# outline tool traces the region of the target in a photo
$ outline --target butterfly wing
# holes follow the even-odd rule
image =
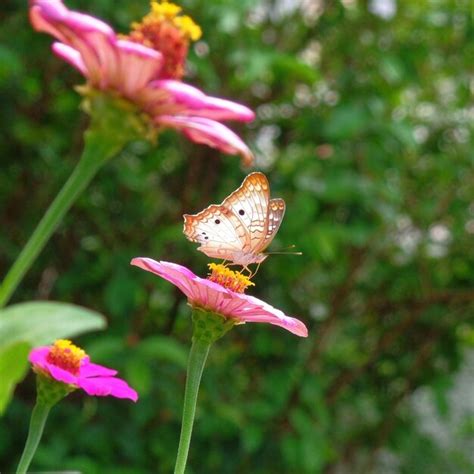
[[[202,244],[197,248],[211,258],[221,258],[225,260],[232,260],[234,254],[241,252],[247,238],[246,236],[247,232],[243,224],[234,214],[231,210],[221,205],[211,205],[199,213],[194,215],[184,215],[184,234],[189,240]]]
[[[262,252],[272,241],[278,231],[284,216],[286,205],[284,200],[279,198],[269,200],[269,207],[265,235],[262,241],[260,246],[255,249],[255,252],[258,253]]]
[[[184,233],[188,239],[201,244],[198,249],[211,258],[220,258],[244,265],[254,262],[260,262],[265,256],[260,253],[270,244],[279,228],[285,211],[285,203],[283,199],[270,199],[270,192],[268,180],[264,174],[256,172],[248,175],[238,189],[231,194],[219,205],[212,205],[195,215],[184,215]]]
[[[254,172],[247,176],[240,187],[230,195],[222,202],[221,206],[231,211],[242,224],[247,233],[244,236],[244,244],[241,249],[243,252],[256,253],[256,249],[261,248],[265,238],[269,208],[269,197],[270,193],[268,180],[264,174],[259,172]]]

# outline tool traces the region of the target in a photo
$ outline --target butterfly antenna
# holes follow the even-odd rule
[[[267,252],[266,255],[292,255],[299,256],[303,255],[303,252],[290,252],[281,251],[277,252]]]
[[[303,253],[298,251],[288,251],[286,250],[295,248],[295,245],[293,244],[284,248],[279,251],[270,252],[266,252],[265,255],[303,255]]]
[[[303,252],[297,251],[292,252],[294,251],[288,252],[290,251],[281,250],[283,251],[267,252],[266,251],[265,255],[295,255],[299,256],[303,255]],[[294,245],[289,248],[293,248],[295,247]]]

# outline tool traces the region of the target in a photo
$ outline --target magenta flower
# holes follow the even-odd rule
[[[195,306],[235,320],[237,325],[248,322],[256,322],[267,323],[279,326],[301,337],[307,337],[308,333],[307,329],[303,322],[295,318],[287,316],[281,311],[257,298],[243,294],[244,289],[251,284],[247,278],[240,274],[232,271],[221,265],[211,264],[212,273],[209,279],[204,279],[197,276],[187,268],[177,264],[163,261],[159,262],[149,258],[139,258],[132,259],[131,264],[153,273],[169,281],[181,290],[186,296],[191,306]]]
[[[246,164],[252,164],[253,154],[240,138],[219,121],[225,120],[252,121],[255,114],[245,106],[226,100],[208,96],[196,88],[181,82],[190,40],[197,40],[201,34],[200,28],[188,17],[180,14],[181,8],[171,3],[151,1],[152,11],[139,23],[134,23],[130,35],[119,37],[109,25],[94,17],[71,10],[65,7],[61,0],[31,0],[30,19],[34,29],[53,35],[58,41],[53,44],[54,53],[72,65],[84,76],[92,89],[112,92],[130,101],[148,116],[157,129],[171,127],[181,131],[193,141],[213,147],[230,154],[240,154]]]
[[[68,385],[73,389],[81,388],[90,396],[112,396],[118,398],[128,398],[135,402],[138,398],[137,392],[130,387],[124,380],[116,377],[117,371],[103,366],[92,363],[84,351],[67,340],[57,340],[53,345],[34,348],[29,355],[29,360],[32,364],[35,372]]]

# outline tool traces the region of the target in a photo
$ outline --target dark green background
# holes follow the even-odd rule
[[[251,293],[307,323],[311,335],[304,341],[276,327],[255,324],[237,327],[213,347],[203,379],[188,473],[472,473],[473,411],[462,412],[445,445],[425,431],[412,397],[423,392],[441,421],[447,425],[460,406],[450,395],[454,376],[474,344],[474,274],[473,69],[474,45],[471,1],[396,1],[396,14],[387,20],[371,12],[372,1],[306,1],[298,9],[284,9],[281,2],[186,0],[186,9],[204,29],[203,41],[190,54],[188,81],[212,94],[243,102],[257,111],[258,119],[249,126],[233,126],[257,154],[256,166],[270,177],[273,196],[287,200],[287,214],[271,249],[278,250],[293,244],[304,256],[272,256],[262,265]],[[108,317],[109,330],[77,339],[98,363],[115,367],[141,393],[138,405],[116,399],[94,399],[75,392],[53,410],[32,467],[37,470],[76,469],[88,474],[171,472],[178,441],[187,352],[190,344],[191,324],[185,298],[168,283],[128,265],[131,257],[146,256],[178,262],[205,276],[207,261],[182,234],[182,213],[196,212],[234,190],[246,174],[237,159],[191,143],[174,132],[165,132],[156,148],[136,142],[105,167],[73,208],[15,294],[14,300],[51,299],[77,303],[103,312]],[[77,73],[50,53],[51,37],[34,32],[28,23],[26,2],[11,0],[3,3],[0,14],[0,268],[3,275],[79,158],[87,117],[78,110],[80,99],[72,87],[83,81]],[[34,379],[31,375],[17,388],[16,397],[0,423],[0,470],[13,470],[21,451],[34,398]],[[122,31],[148,9],[146,0],[71,0],[68,6],[96,14]]]

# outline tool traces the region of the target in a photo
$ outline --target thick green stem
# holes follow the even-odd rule
[[[209,350],[213,342],[220,338],[226,333],[235,325],[235,321],[224,317],[218,314],[194,306],[192,315],[193,323],[193,332],[192,345],[188,362],[187,374],[181,431],[177,456],[174,474],[184,474],[189,450],[199,388],[202,374]]]
[[[84,107],[91,116],[91,125],[85,136],[85,147],[81,158],[73,172],[41,220],[25,246],[4,279],[0,287],[0,308],[5,306],[25,274],[30,268],[67,212],[102,166],[106,162],[120,151],[128,141],[142,137],[145,132],[141,119],[131,105],[119,99],[95,92],[89,92],[90,96],[84,102]]]
[[[44,428],[51,406],[52,405],[38,401],[37,402],[33,410],[30,422],[28,437],[24,449],[23,453],[16,471],[17,474],[26,474],[35,453],[43,432]]]
[[[210,349],[211,343],[198,340],[193,340],[188,363],[187,376],[184,401],[182,423],[179,445],[174,474],[184,474],[189,450],[196,408],[199,387],[205,363]]]
[[[64,216],[95,175],[107,158],[116,153],[116,147],[99,147],[94,139],[93,143],[87,142],[83,155],[77,165],[72,174],[46,212],[28,241],[4,279],[0,288],[0,308],[6,304],[25,274],[29,269],[56,229]]]

